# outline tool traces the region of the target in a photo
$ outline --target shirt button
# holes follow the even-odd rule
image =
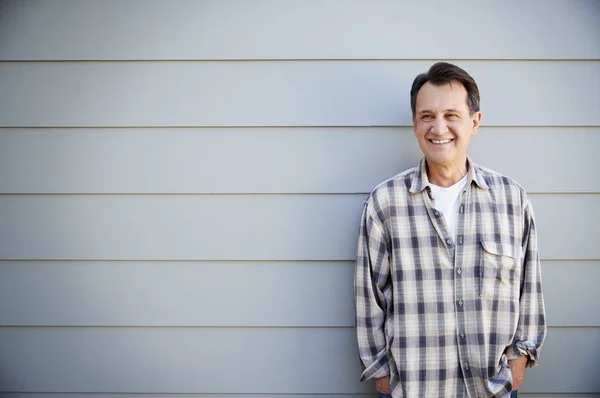
[[[439,217],[440,213],[438,212],[440,211],[434,210],[434,215],[437,217]]]
[[[463,243],[463,236],[459,236],[458,243],[462,245]]]
[[[446,242],[446,244],[451,246],[452,244],[452,240],[449,238],[447,238],[445,242]]]
[[[459,334],[461,339],[464,339],[465,338],[465,334],[464,331],[460,331],[460,332]]]
[[[466,362],[464,364],[465,369],[468,370],[469,368],[469,364],[470,363]]]
[[[456,269],[458,270],[456,271],[458,275],[461,275],[462,271],[462,270],[460,267]]]
[[[458,301],[458,305],[462,307],[463,305],[463,300],[461,299],[459,300]]]
[[[460,213],[463,214],[464,212],[464,205],[461,205],[460,208]]]

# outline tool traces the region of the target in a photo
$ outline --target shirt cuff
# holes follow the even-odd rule
[[[537,366],[538,358],[538,352],[536,347],[533,343],[529,341],[517,340],[510,346],[506,349],[505,353],[508,360],[516,359],[522,356],[528,356],[528,361],[525,367],[533,367]]]
[[[361,382],[370,379],[374,379],[384,377],[390,375],[390,370],[386,352],[378,356],[377,360],[373,361],[370,365],[366,367],[362,373],[360,380]]]

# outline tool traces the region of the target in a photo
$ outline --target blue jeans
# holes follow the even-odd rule
[[[389,394],[387,394],[379,393],[379,398],[391,398],[393,397]],[[510,398],[517,398],[517,390],[515,390],[511,392]]]

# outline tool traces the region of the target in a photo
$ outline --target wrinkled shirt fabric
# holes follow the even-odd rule
[[[432,397],[508,398],[512,389],[512,375],[507,361],[524,355],[528,357],[527,367],[535,366],[546,334],[546,323],[534,213],[529,199],[522,187],[507,177],[479,166],[468,159],[467,184],[461,193],[455,240],[450,232],[442,214],[436,210],[423,158],[420,164],[380,184],[368,197],[363,208],[359,237],[355,277],[355,294],[357,338],[363,369],[361,380],[391,375],[390,385],[393,398]]]

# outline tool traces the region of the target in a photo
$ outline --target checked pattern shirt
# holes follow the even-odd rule
[[[528,366],[535,366],[546,334],[546,324],[535,222],[531,203],[522,187],[506,177],[468,161],[467,185],[461,193],[455,242],[451,237],[443,215],[435,209],[435,199],[431,194],[424,158],[419,165],[379,185],[366,200],[361,221],[355,277],[356,322],[359,351],[363,366],[362,380],[390,375],[392,394],[394,398],[409,397],[509,397],[513,379],[507,361],[523,355],[528,356]]]

